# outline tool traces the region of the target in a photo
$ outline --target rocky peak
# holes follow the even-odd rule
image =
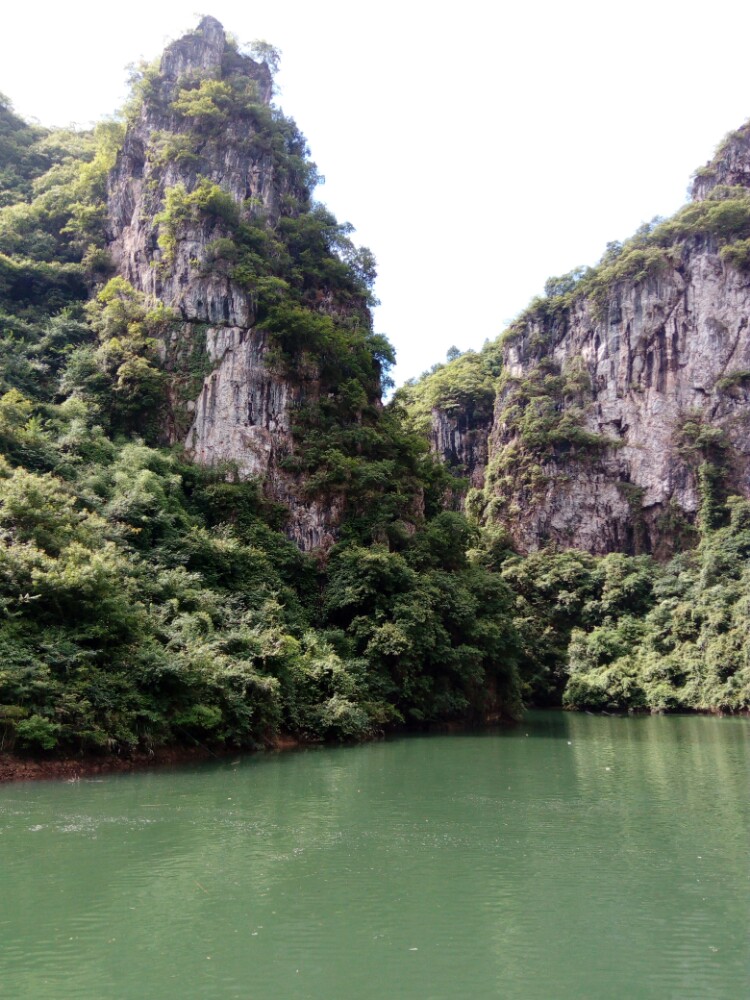
[[[750,187],[750,122],[746,122],[742,127],[726,136],[712,160],[696,172],[692,188],[692,198],[697,201],[705,200],[716,186],[735,186]]]
[[[120,273],[139,291],[173,309],[184,321],[164,349],[166,357],[204,359],[209,373],[197,398],[174,399],[175,412],[170,421],[170,438],[176,441],[187,432],[187,449],[201,464],[233,463],[241,476],[272,475],[272,469],[292,448],[286,405],[299,395],[266,368],[267,339],[254,330],[255,311],[250,291],[234,279],[231,265],[213,263],[212,245],[232,235],[223,215],[188,207],[171,225],[171,243],[165,250],[165,211],[176,191],[185,206],[202,184],[238,219],[250,220],[258,210],[272,216],[286,188],[274,158],[268,152],[254,122],[271,100],[272,81],[268,67],[240,53],[228,42],[222,25],[213,17],[203,17],[196,30],[170,44],[144,91],[140,114],[129,124],[122,152],[109,181],[110,250]],[[229,101],[244,77],[255,81],[256,109],[230,111],[207,94],[205,104],[184,113],[176,102],[199,91],[202,81],[214,80],[225,85],[218,98]],[[208,116],[199,117],[205,106]]]
[[[190,195],[203,180],[213,183],[230,195],[242,212],[251,204],[272,215],[286,190],[271,157],[254,142],[255,130],[251,120],[233,123],[227,130],[211,130],[194,114],[177,112],[175,100],[205,80],[251,79],[256,86],[258,104],[269,105],[273,81],[268,67],[240,53],[228,42],[222,25],[213,17],[204,17],[197,29],[169,45],[162,56],[159,71],[145,91],[139,116],[129,126],[121,155],[109,181],[110,249],[120,272],[136,288],[179,310],[185,320],[248,327],[253,317],[249,295],[224,275],[205,275],[203,265],[211,242],[226,235],[219,218],[196,220],[184,227],[174,253],[166,255],[160,242],[164,232],[157,220],[171,189],[183,189]],[[222,108],[215,106],[214,112],[218,118]]]
[[[196,29],[169,45],[162,56],[160,67],[162,75],[167,79],[176,81],[183,77],[196,72],[206,76],[218,75],[221,71],[222,61],[227,41],[224,29],[220,22],[212,17],[206,16],[200,22]]]
[[[309,377],[293,377],[275,360],[268,334],[257,328],[265,242],[276,240],[276,227],[284,211],[289,222],[310,211],[311,172],[307,171],[305,145],[294,124],[269,107],[273,81],[268,67],[239,52],[217,20],[205,16],[195,30],[167,46],[158,71],[146,71],[139,110],[128,126],[123,147],[108,184],[109,249],[120,275],[151,301],[161,301],[179,317],[162,349],[166,366],[185,374],[186,390],[174,390],[166,438],[183,444],[196,463],[232,467],[241,478],[259,477],[268,495],[289,510],[288,535],[303,549],[325,547],[333,541],[341,503],[319,501],[306,494],[301,477],[287,471],[295,452],[292,414],[317,398],[319,387],[314,362]],[[268,277],[266,281],[281,295],[286,282]],[[317,312],[331,296],[330,289],[321,288]],[[338,305],[333,294],[328,312],[334,314]],[[195,383],[204,374],[202,388]]]

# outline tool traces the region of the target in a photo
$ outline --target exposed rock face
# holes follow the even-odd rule
[[[206,332],[208,354],[216,367],[205,380],[204,387],[194,407],[194,421],[187,438],[187,450],[198,463],[212,467],[230,461],[240,478],[261,477],[267,492],[289,509],[290,535],[304,551],[329,547],[335,541],[335,527],[342,513],[341,504],[335,501],[300,500],[297,483],[282,471],[281,464],[294,450],[290,421],[291,411],[303,401],[301,385],[276,375],[267,360],[268,344],[265,334],[238,327],[214,327]]]
[[[261,104],[270,105],[273,81],[267,66],[238,53],[228,42],[221,24],[206,16],[195,31],[170,45],[162,56],[159,71],[150,80],[137,118],[128,128],[122,152],[110,177],[108,196],[111,253],[119,271],[136,289],[176,310],[184,322],[182,333],[174,335],[181,343],[197,336],[205,337],[205,350],[213,367],[197,399],[178,402],[194,418],[185,445],[193,459],[205,465],[230,464],[240,477],[262,476],[266,492],[289,507],[288,533],[304,550],[331,544],[339,513],[335,503],[302,502],[298,484],[280,468],[281,461],[293,451],[289,409],[303,401],[300,385],[282,378],[268,362],[269,347],[266,336],[254,328],[255,314],[251,295],[232,280],[231,269],[211,266],[211,244],[228,233],[221,216],[185,218],[170,253],[160,246],[158,214],[163,211],[169,190],[180,186],[188,196],[205,180],[217,185],[233,200],[243,220],[258,214],[275,220],[282,198],[297,193],[247,119],[230,120],[221,130],[201,129],[175,111],[173,104],[185,86],[203,79],[221,81],[227,73],[246,78]],[[171,436],[178,434],[183,421],[175,419],[167,430]],[[308,397],[316,391],[314,377],[304,383]],[[191,141],[187,149],[179,147],[187,129]]]
[[[488,454],[488,440],[492,421],[475,417],[472,413],[465,411],[449,414],[438,408],[433,408],[431,415],[430,444],[434,454],[468,480],[471,487],[483,488]]]
[[[206,336],[209,356],[216,366],[205,382],[203,390],[195,406],[194,421],[188,437],[188,449],[199,464],[214,465],[230,459],[236,463],[238,473],[244,478],[255,475],[263,475],[284,455],[292,452],[289,418],[290,397],[299,398],[299,392],[283,379],[274,377],[265,366],[266,338],[262,335],[242,327],[215,327],[208,330]]]
[[[227,44],[223,29],[214,18],[204,18],[196,31],[170,45],[163,54],[158,75],[140,110],[139,118],[127,129],[124,147],[109,183],[109,212],[112,242],[110,248],[119,271],[134,287],[179,310],[185,320],[248,327],[254,319],[249,295],[232,283],[231,278],[204,269],[211,242],[226,234],[220,219],[186,224],[170,260],[158,244],[159,227],[154,218],[164,207],[166,191],[181,184],[188,194],[194,190],[202,177],[218,185],[241,206],[253,205],[272,216],[286,188],[275,176],[271,156],[253,150],[245,122],[212,136],[209,130],[198,147],[179,154],[163,152],[168,142],[185,133],[186,123],[170,106],[190,79],[220,79],[226,65],[255,83],[260,99],[267,104],[271,98],[272,82],[268,68],[234,52]]]
[[[504,342],[505,379],[501,380],[489,442],[486,486],[476,506],[486,521],[506,526],[520,552],[545,546],[581,548],[597,554],[616,550],[666,555],[689,538],[707,486],[706,477],[716,472],[716,453],[721,451],[721,490],[750,496],[750,275],[721,258],[717,242],[704,235],[685,241],[673,264],[642,280],[620,280],[598,304],[581,294],[553,318],[539,311],[514,329]],[[551,385],[559,375],[554,406],[560,421],[571,418],[577,433],[548,438],[552,443],[534,453],[523,439],[513,393],[537,373],[542,387],[548,366]],[[695,183],[695,198],[704,199],[716,185],[750,186],[750,127],[746,126],[726,140],[715,161],[702,170]],[[460,419],[433,415],[433,449],[451,463],[460,462],[471,468],[473,481],[482,485],[481,453],[464,446]],[[586,385],[585,394],[572,400],[558,386],[567,373],[579,371]],[[542,405],[537,397],[527,401],[527,413]]]
[[[704,200],[717,185],[750,187],[750,121],[734,132],[727,136],[721,145],[714,159],[696,172],[692,188],[692,198],[697,201]]]
[[[511,519],[512,532],[521,549],[528,550],[547,542],[600,553],[617,550],[663,551],[669,548],[677,512],[692,522],[699,508],[697,469],[699,459],[681,439],[686,420],[698,421],[725,432],[734,449],[733,487],[746,495],[750,490],[750,391],[741,378],[732,386],[728,376],[750,370],[750,280],[722,261],[715,250],[705,246],[687,255],[686,266],[636,284],[623,284],[610,297],[605,319],[597,320],[590,302],[583,300],[572,310],[565,334],[553,346],[551,354],[563,370],[573,358],[582,358],[591,381],[591,399],[586,409],[586,429],[613,441],[599,455],[558,459],[542,468],[545,479],[535,496],[521,494],[511,499],[519,510]],[[536,331],[530,326],[524,335],[508,344],[505,361],[512,376],[523,376],[539,359],[531,343]],[[512,436],[497,422],[491,437],[491,455],[512,444]]]

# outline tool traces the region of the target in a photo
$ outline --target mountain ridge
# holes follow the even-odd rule
[[[750,703],[750,664],[747,653],[750,517],[745,487],[746,337],[743,315],[750,236],[747,188],[716,183],[673,219],[645,228],[624,245],[611,245],[599,266],[554,279],[501,342],[459,356],[383,403],[394,349],[370,321],[375,260],[314,196],[317,173],[299,129],[271,102],[276,55],[267,44],[246,56],[210,18],[138,73],[125,115],[82,133],[29,126],[0,103],[0,353],[0,746],[32,753],[132,753],[182,745],[257,747],[276,744],[283,733],[302,740],[361,740],[392,729],[517,718],[528,703],[599,709],[745,711]],[[743,141],[730,145],[734,178]]]
[[[747,125],[728,136],[712,161],[696,173],[694,199],[672,218],[644,227],[626,244],[611,244],[599,265],[548,280],[546,297],[535,301],[497,342],[504,370],[497,385],[493,415],[477,416],[461,406],[432,407],[430,433],[433,452],[467,471],[473,485],[465,504],[482,523],[504,526],[522,553],[548,545],[594,552],[652,552],[664,558],[691,539],[702,509],[732,492],[747,498],[750,488],[750,458],[748,442],[750,358],[748,253],[750,228],[750,148]],[[402,395],[415,397],[414,385]],[[486,463],[475,458],[486,450]],[[450,382],[447,369],[439,377]]]

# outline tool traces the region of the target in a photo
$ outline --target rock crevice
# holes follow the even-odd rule
[[[282,198],[294,192],[248,121],[229,119],[219,133],[200,136],[194,122],[186,121],[173,107],[183,88],[207,80],[223,80],[228,72],[247,80],[261,105],[269,106],[274,86],[268,66],[241,54],[228,42],[220,22],[206,16],[196,30],[168,46],[126,134],[124,144],[108,184],[109,248],[118,272],[137,290],[175,310],[183,324],[177,340],[188,343],[198,335],[206,340],[199,346],[212,366],[197,397],[179,403],[193,420],[184,443],[189,456],[198,463],[227,469],[227,474],[261,479],[268,496],[289,506],[287,534],[305,550],[332,543],[340,511],[332,504],[303,501],[301,484],[283,470],[283,461],[295,451],[290,422],[292,409],[316,392],[314,378],[302,385],[274,370],[267,334],[257,329],[253,297],[232,278],[231,268],[212,267],[212,243],[230,234],[222,217],[190,217],[183,219],[173,245],[166,251],[159,220],[171,188],[181,187],[188,196],[207,181],[231,197],[242,220],[260,216],[270,224],[277,218]],[[187,131],[191,144],[179,156],[162,151],[183,140]]]

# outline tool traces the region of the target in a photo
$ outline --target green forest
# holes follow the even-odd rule
[[[226,234],[211,247],[214,266],[248,292],[256,324],[271,340],[274,364],[292,380],[314,363],[321,391],[294,415],[295,452],[286,461],[307,499],[341,503],[337,543],[325,552],[302,553],[284,534],[288,511],[255,480],[242,481],[231,466],[199,467],[163,431],[179,423],[175,401],[195,398],[208,370],[200,346],[176,359],[163,349],[180,320],[167,305],[138,291],[116,272],[107,249],[107,182],[141,102],[161,100],[159,70],[143,68],[124,113],[86,132],[50,129],[23,121],[0,95],[0,750],[37,753],[121,753],[179,745],[261,748],[288,734],[304,741],[366,739],[401,727],[520,718],[525,705],[555,705],[594,710],[745,710],[750,704],[750,503],[712,489],[678,554],[665,564],[650,557],[543,551],[526,556],[514,552],[501,525],[483,523],[477,502],[456,510],[457,477],[430,453],[427,438],[430,411],[463,406],[489,418],[503,373],[500,341],[440,364],[381,404],[394,354],[386,338],[373,332],[370,310],[376,262],[314,196],[318,176],[295,122],[261,101],[229,59],[222,80],[189,81],[167,110],[182,130],[160,136],[156,146],[165,162],[200,163],[231,122],[245,121],[287,191],[277,214],[245,209],[207,179],[190,191],[174,185],[156,217],[162,260],[169,261],[185,220],[220,219]],[[706,202],[700,220],[686,213],[654,230],[582,279],[585,293],[598,294],[612,269],[656,266],[683,227],[720,224],[747,243],[746,203],[727,221],[733,200]],[[553,401],[544,429],[526,424],[530,453],[549,446],[550,435],[582,435],[575,422],[561,427]],[[695,427],[694,439],[707,455],[722,450],[707,428]],[[562,292],[555,286],[539,308],[552,308]]]

